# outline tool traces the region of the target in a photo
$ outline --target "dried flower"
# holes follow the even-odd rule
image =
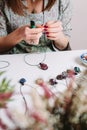
[[[6,79],[8,78],[3,78],[0,84],[0,108],[6,107],[6,103],[9,101],[11,96],[12,96],[13,92],[13,86],[10,85],[10,82],[12,81],[8,80]],[[5,73],[3,70],[1,73],[0,71],[0,76],[1,76]]]
[[[25,130],[87,130],[87,99],[86,101],[87,95],[87,70],[84,72],[76,79],[71,76],[71,79],[69,79],[69,84],[67,84],[66,88],[67,89],[62,92],[55,95],[57,96],[54,96],[54,94],[51,89],[52,88],[49,88],[47,83],[42,79],[38,79],[36,80],[37,88],[32,87],[32,89],[28,96],[30,96],[30,100],[28,100],[26,101],[28,105],[27,106],[27,115],[26,115],[18,109],[16,109],[14,113],[14,111],[6,111],[9,118],[13,123],[14,121],[15,128],[8,128],[3,121],[0,119],[0,127],[4,129],[5,130],[5,129],[20,130],[24,129]],[[0,101],[5,101],[4,106],[7,102],[9,98],[10,99],[11,96],[13,91],[9,88],[11,86],[7,85],[8,87],[7,89],[6,86],[7,80],[5,79],[3,80],[5,80],[2,86],[4,85],[3,90],[2,88],[0,92]],[[40,93],[35,89],[38,89],[38,87],[44,90],[44,95],[40,95]],[[22,126],[23,122],[25,123],[24,126]],[[2,89],[3,91],[4,92],[2,96]],[[13,116],[14,114],[15,113],[15,116]],[[30,102],[31,100],[32,102],[32,103]],[[70,73],[72,76],[71,72]]]

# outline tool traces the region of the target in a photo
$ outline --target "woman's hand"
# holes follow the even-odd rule
[[[68,42],[68,40],[69,40],[67,36],[64,35],[63,31],[62,22],[60,21],[49,21],[49,23],[48,21],[44,27],[45,29],[44,28],[47,37],[48,39],[53,40],[56,47],[61,50],[65,48],[67,46]]]
[[[43,27],[40,25],[39,24],[36,28],[32,28],[32,29],[28,26],[30,25],[25,25],[27,26],[23,26],[17,29],[11,33],[6,36],[2,37],[0,37],[0,53],[2,53],[8,51],[23,40],[25,40],[28,44],[37,45],[39,42],[39,40],[41,36],[43,31]]]
[[[40,37],[42,36],[43,28],[41,25],[37,25],[36,28],[30,28],[29,26],[25,26],[21,27],[19,31],[20,33],[21,35],[22,33],[22,39],[20,40],[25,40],[28,44],[33,45],[37,45],[39,42]]]

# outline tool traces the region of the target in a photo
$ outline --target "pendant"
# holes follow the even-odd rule
[[[41,63],[39,64],[41,69],[43,70],[47,70],[48,68],[47,64]]]

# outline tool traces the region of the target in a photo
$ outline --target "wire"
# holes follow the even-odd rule
[[[2,61],[4,60],[0,61],[0,63],[4,63],[7,64],[1,67],[0,68],[1,69],[6,68],[11,64],[7,61]]]
[[[27,112],[27,107],[28,109],[27,104],[27,103],[25,98],[22,92],[22,86],[24,85],[21,85],[20,88],[20,93],[24,101],[25,105],[25,115]]]
[[[36,64],[31,64],[26,59],[30,54],[26,54],[26,55],[24,55],[24,62],[30,66],[38,66],[40,63],[43,63],[45,61],[46,58],[46,52],[44,53],[44,56],[42,60]],[[35,54],[40,54],[40,53],[35,53]],[[42,54],[42,53],[41,54]]]

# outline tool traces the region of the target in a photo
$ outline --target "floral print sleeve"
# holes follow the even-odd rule
[[[72,4],[71,0],[60,0],[59,9],[60,9],[59,13],[60,12],[59,18],[62,22],[64,31],[64,34],[68,35],[70,38],[71,34],[72,26],[71,25],[72,11]]]
[[[41,25],[46,23],[47,22],[52,20],[56,21],[58,20],[62,21],[63,25],[64,34],[70,37],[72,35],[70,34],[72,29],[71,26],[71,21],[72,13],[71,0],[56,0],[55,4],[52,7],[49,11],[47,10],[44,11],[44,15],[43,16],[43,12],[33,14],[28,12],[27,9],[25,12],[26,16],[19,16],[19,15],[14,13],[11,9],[7,7],[6,2],[5,0],[0,0],[0,36],[5,36],[12,32],[21,26],[28,25],[32,19],[33,20],[37,23],[35,24],[41,24]],[[42,35],[41,39],[40,37],[39,45],[35,46],[30,45],[24,41],[22,41],[16,45],[16,46],[11,49],[9,53],[21,53],[34,52],[38,51],[41,52],[45,50],[50,51],[56,51],[53,47],[52,45],[53,41],[48,39],[47,38],[46,36]],[[49,0],[44,0],[45,2],[45,6],[47,5],[48,1]],[[23,1],[26,6],[26,0],[23,0]],[[44,22],[43,20],[44,17]]]
[[[4,13],[4,9],[3,11],[4,7],[4,0],[2,3],[2,0],[0,0],[0,36],[4,36],[7,35],[6,20],[5,15]]]

